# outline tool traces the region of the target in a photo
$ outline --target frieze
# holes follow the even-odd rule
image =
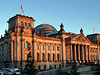
[[[79,37],[73,40],[75,41],[86,42],[88,42],[85,38],[80,36],[81,37]]]

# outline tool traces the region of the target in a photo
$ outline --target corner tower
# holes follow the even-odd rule
[[[18,14],[18,15],[15,16],[11,18],[7,21],[9,26],[8,25],[8,29],[11,29],[15,27],[21,27],[22,26],[30,28],[34,28],[34,22],[35,20],[31,17],[26,16]]]
[[[12,63],[12,65],[10,65],[15,67],[18,66],[22,66],[23,65],[22,61],[23,62],[27,59],[27,55],[28,51],[27,53],[28,44],[32,45],[31,46],[31,52],[33,48],[32,40],[33,42],[33,37],[34,23],[35,20],[31,17],[26,16],[22,15],[17,15],[11,18],[7,21],[9,26],[8,27],[8,28],[9,38],[10,36],[9,41],[9,47],[8,51],[9,51],[10,58],[9,58]]]

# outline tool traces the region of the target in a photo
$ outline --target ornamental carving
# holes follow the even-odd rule
[[[84,37],[80,36],[74,40],[82,42],[87,42],[87,41]]]

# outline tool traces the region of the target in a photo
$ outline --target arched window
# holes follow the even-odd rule
[[[27,41],[24,45],[24,48],[31,48],[31,44],[28,42]]]
[[[32,24],[28,23],[28,26],[31,27],[31,25]]]
[[[52,49],[53,47],[53,51],[55,49],[53,45]]]
[[[39,61],[39,53],[37,53],[37,61]]]
[[[42,54],[42,61],[46,60],[45,59],[45,56],[43,52]]]
[[[27,23],[25,21],[25,26],[27,26]]]
[[[57,61],[59,61],[59,54],[57,54]]]
[[[50,50],[50,46],[48,46],[48,50]]]
[[[23,22],[21,22],[21,26],[23,26]]]
[[[58,52],[59,51],[59,47],[57,47]]]
[[[44,45],[42,45],[42,50],[44,50]]]
[[[37,50],[39,50],[39,45],[37,45]]]
[[[25,45],[25,48],[28,48],[28,43],[26,41]]]

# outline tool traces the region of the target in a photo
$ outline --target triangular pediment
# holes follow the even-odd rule
[[[83,35],[85,34],[79,34],[79,35],[71,39],[71,41],[75,41],[82,42],[86,42],[90,43],[91,42],[88,38]]]

